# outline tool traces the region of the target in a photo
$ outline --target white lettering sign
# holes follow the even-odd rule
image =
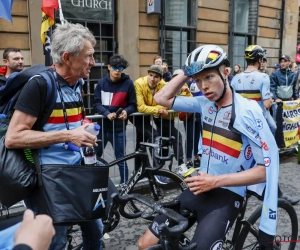
[[[112,4],[111,0],[71,0],[72,5],[76,7],[89,8],[95,9],[110,10],[112,9]]]

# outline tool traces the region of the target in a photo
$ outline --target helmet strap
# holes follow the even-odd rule
[[[220,69],[217,69],[217,71],[222,80],[224,84],[224,88],[222,93],[220,97],[215,101],[216,103],[220,101],[221,101],[224,96],[226,92],[227,84],[226,80],[225,80],[220,71]]]

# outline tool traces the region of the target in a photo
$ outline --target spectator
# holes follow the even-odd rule
[[[199,150],[198,151],[199,145],[199,141],[202,128],[201,123],[201,118],[199,113],[194,113],[186,119],[183,119],[183,123],[185,128],[186,134],[185,146],[186,150],[186,163],[187,167],[193,167],[198,168],[200,165],[200,155],[198,154]],[[200,96],[202,96],[202,92],[198,89],[197,84],[193,80],[191,77],[190,79],[187,83],[191,93],[192,93],[193,97]],[[194,151],[194,159],[192,158],[192,154]],[[182,112],[179,112],[179,117],[181,113]],[[174,75],[176,71],[175,71],[173,75],[174,79]],[[183,70],[181,74],[184,74]]]
[[[87,146],[89,147],[96,146],[97,137],[84,130],[87,125],[81,126],[84,117],[83,108],[83,103],[81,95],[80,79],[89,77],[91,67],[95,65],[95,61],[93,56],[96,39],[88,29],[80,24],[73,24],[66,22],[62,24],[57,24],[52,36],[52,49],[51,53],[55,69],[48,70],[56,78],[57,86],[57,97],[54,111],[41,131],[35,130],[37,121],[44,111],[43,107],[46,106],[47,84],[44,78],[40,76],[34,77],[24,86],[15,106],[15,110],[7,130],[5,143],[7,148],[27,148],[34,149],[38,147],[40,163],[42,165],[52,164],[65,165],[80,165],[82,158],[80,152],[65,150],[64,145],[65,142],[70,142],[80,147]],[[101,220],[95,220],[80,223],[83,238],[84,248],[88,246],[92,249],[98,250],[102,250],[102,235],[103,225]],[[67,242],[67,226],[55,226],[56,233],[51,243],[50,250],[64,250]],[[26,206],[39,214],[37,206],[38,200],[38,195],[34,191],[25,201]]]
[[[154,101],[153,96],[162,88],[166,85],[165,81],[162,79],[163,73],[161,66],[157,65],[152,65],[148,70],[148,75],[144,77],[137,79],[134,84],[136,92],[137,100],[137,106],[138,112],[149,114],[152,114],[154,117],[154,121],[157,127],[157,132],[163,136],[169,137],[170,135],[175,137],[176,141],[174,144],[174,153],[179,165],[183,164],[183,155],[182,140],[181,135],[175,127],[174,124],[174,113],[169,114],[167,108],[159,105]],[[163,155],[167,155],[167,149],[163,151]]]
[[[230,85],[231,83],[231,82],[234,76],[231,74],[232,70],[231,67],[227,67],[229,73],[228,77],[228,81]]]
[[[263,57],[261,62],[260,65],[259,72],[268,74],[267,69],[267,58],[265,54],[264,57]]]
[[[10,76],[11,74],[15,72],[19,72],[23,70],[24,66],[24,59],[21,53],[20,49],[16,48],[8,48],[4,50],[3,55],[3,61],[5,65],[5,67],[0,69],[0,86],[3,85],[5,85],[6,81],[6,78]]]
[[[163,60],[161,56],[158,55],[154,57],[153,62],[154,65],[160,65],[162,67],[163,71],[163,79],[165,82],[169,82],[172,78],[172,75],[170,71],[168,71],[168,66],[166,62],[164,61]]]
[[[109,72],[105,77],[99,80],[95,90],[95,98],[93,107],[97,113],[108,118],[102,120],[102,130],[97,137],[103,142],[96,148],[97,155],[101,157],[104,149],[109,141],[113,146],[116,159],[122,158],[125,154],[126,148],[126,128],[128,121],[128,116],[136,111],[136,97],[133,83],[129,76],[121,72],[128,67],[128,63],[123,56],[117,55],[113,55],[109,60],[108,68]],[[118,163],[121,178],[120,179],[120,183],[125,183],[128,179],[128,167],[126,161]],[[119,108],[123,108],[122,112],[117,116],[116,112]]]
[[[281,101],[286,101],[294,99],[294,100],[299,98],[299,93],[297,89],[296,90],[297,84],[297,79],[296,74],[289,69],[290,59],[291,58],[287,55],[283,55],[279,58],[281,69],[279,70],[274,71],[270,76],[270,87],[273,97],[273,98],[276,103],[273,107],[273,116],[276,117],[277,106],[276,104],[283,102]]]
[[[234,76],[242,72],[243,71],[241,65],[239,64],[235,64],[233,70],[234,68],[233,75]]]
[[[289,66],[291,70],[292,71],[296,73],[298,72],[298,65],[293,61],[292,60]]]
[[[273,68],[274,68],[275,71],[280,70],[281,67],[279,63],[276,63]]]

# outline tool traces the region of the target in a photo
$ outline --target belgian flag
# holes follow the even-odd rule
[[[58,0],[43,0],[41,8],[42,12],[41,33],[41,38],[43,45],[44,49],[45,61],[45,65],[47,66],[51,66],[52,64],[51,51],[51,39],[52,27],[55,23],[55,19],[54,12],[55,14],[55,9],[58,10]]]

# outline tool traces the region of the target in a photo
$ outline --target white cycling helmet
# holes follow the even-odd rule
[[[190,77],[204,70],[209,69],[216,69],[224,84],[224,87],[221,96],[214,102],[219,102],[224,96],[226,92],[227,84],[219,69],[220,66],[224,64],[227,67],[231,66],[229,61],[228,61],[226,52],[223,49],[216,45],[205,45],[197,48],[190,54],[186,60],[184,67],[185,75]]]
[[[216,45],[205,45],[197,48],[187,57],[184,67],[185,75],[189,76],[189,77],[198,73],[206,69],[208,69],[217,68],[223,64],[225,64],[229,68],[230,64],[227,58],[227,54],[226,53],[223,49]]]

